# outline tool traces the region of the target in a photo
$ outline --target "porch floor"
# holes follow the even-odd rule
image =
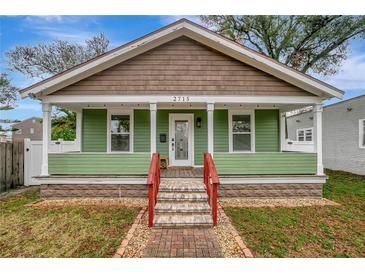
[[[203,178],[203,167],[194,168],[192,167],[172,167],[165,169],[161,169],[161,173],[160,174],[162,178]]]

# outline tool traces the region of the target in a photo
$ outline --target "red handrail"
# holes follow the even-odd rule
[[[157,196],[159,188],[160,182],[160,154],[158,153],[153,153],[149,170],[148,179],[147,177],[148,193],[149,202],[148,205],[148,214],[149,212],[148,221],[148,226],[151,227],[153,226],[154,212],[154,208],[157,202]]]
[[[215,168],[214,162],[210,153],[204,153],[204,183],[206,187],[207,192],[210,206],[211,206],[212,211],[213,225],[214,227],[217,223],[217,211],[218,207],[217,200],[217,193],[219,181],[219,177],[217,173],[216,166]]]

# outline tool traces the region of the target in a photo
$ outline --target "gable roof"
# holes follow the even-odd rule
[[[40,98],[92,75],[129,59],[140,54],[181,36],[186,36],[216,50],[263,71],[322,98],[331,98],[333,97],[342,98],[343,92],[336,88],[319,80],[298,71],[271,58],[266,56],[201,26],[186,19],[182,19],[173,23],[105,53],[88,61],[32,85],[20,91],[22,99],[29,96]]]
[[[12,126],[13,127],[17,125],[18,126],[23,124],[24,123],[34,119],[35,120],[37,121],[35,122],[42,122],[42,118],[33,116],[33,117],[28,118],[16,123],[13,123]]]

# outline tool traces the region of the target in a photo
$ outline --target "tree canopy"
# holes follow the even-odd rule
[[[8,110],[13,108],[13,106],[12,106],[15,102],[17,98],[17,96],[18,88],[12,85],[6,73],[1,73],[0,76],[0,110]]]
[[[229,38],[294,68],[305,73],[313,73],[323,75],[332,75],[337,73],[342,63],[347,57],[349,49],[349,41],[352,39],[365,37],[365,16],[231,16],[220,15],[216,16],[200,16],[203,23],[218,33],[222,34]]]
[[[61,72],[72,67],[89,60],[102,54],[108,49],[109,41],[104,34],[101,33],[85,41],[85,45],[61,40],[56,40],[50,43],[42,43],[32,46],[17,46],[6,53],[7,63],[10,70],[19,72],[30,78],[37,77],[42,79]]]

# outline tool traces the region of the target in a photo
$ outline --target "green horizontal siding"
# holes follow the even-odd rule
[[[243,175],[256,174],[260,175],[281,174],[316,174],[316,153],[304,153],[288,152],[284,153],[278,152],[268,153],[262,153],[218,153],[214,153],[214,161],[219,175]]]
[[[123,175],[147,175],[150,163],[150,153],[128,153],[124,154],[90,153],[49,153],[49,173],[52,175]]]
[[[150,152],[150,111],[148,110],[134,110],[134,152]]]
[[[228,114],[228,110],[215,110],[214,113],[214,119],[213,117],[214,123],[213,127],[214,131],[214,152],[229,152],[229,131]]]
[[[169,113],[193,113],[194,115],[194,165],[203,165],[203,153],[207,151],[207,112],[205,109],[199,110],[189,110],[157,110],[157,150],[161,155],[163,157],[169,157]],[[166,143],[161,143],[159,137],[160,134],[166,134],[168,138]],[[202,117],[202,125],[200,128],[196,127],[196,123],[195,122],[197,117]]]
[[[82,152],[107,152],[107,109],[83,109],[82,124]]]
[[[280,151],[280,144],[279,111],[274,109],[264,109],[260,110],[255,110],[255,142],[256,152],[276,152]]]

